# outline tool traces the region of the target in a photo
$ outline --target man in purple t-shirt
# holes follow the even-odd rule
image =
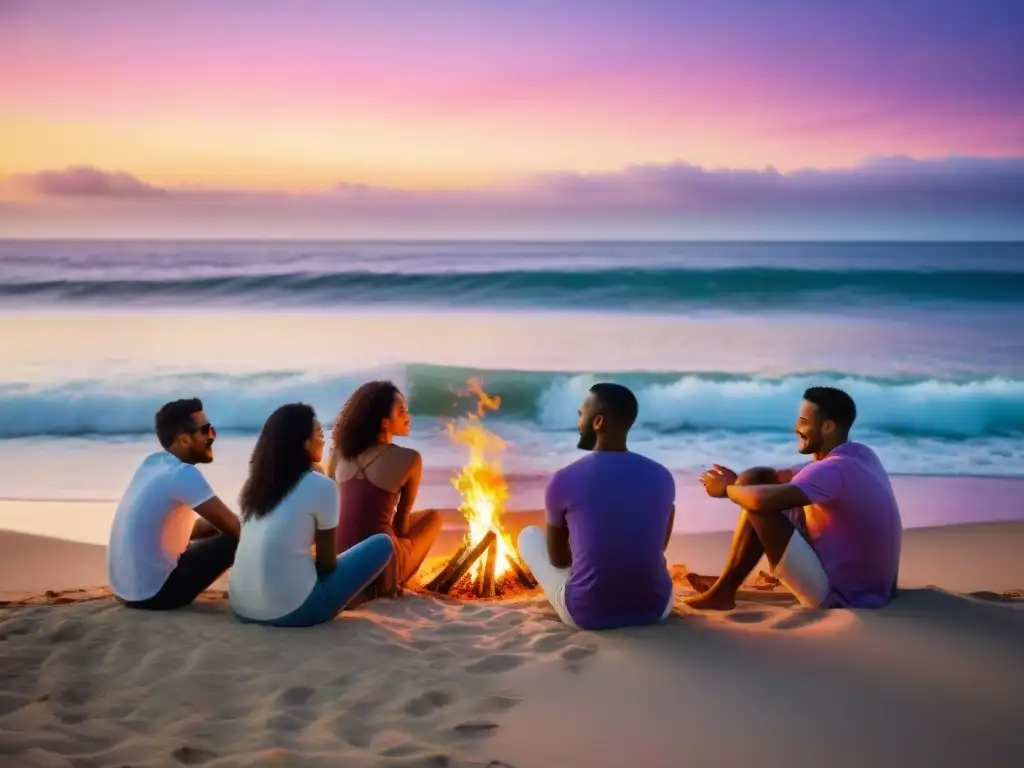
[[[814,387],[805,391],[795,428],[800,454],[813,454],[814,461],[797,470],[752,469],[739,476],[719,464],[700,476],[709,495],[728,498],[743,509],[726,567],[716,582],[706,592],[686,601],[693,609],[728,610],[734,607],[737,590],[762,557],[766,555],[773,573],[804,607],[823,608],[837,607],[876,608],[886,605],[896,593],[902,538],[901,518],[888,475],[873,450],[847,439],[857,414],[854,402],[846,392],[830,387]]]
[[[664,466],[626,449],[627,434],[638,415],[637,399],[629,389],[616,383],[594,384],[579,410],[579,448],[591,453],[555,473],[546,490],[546,533],[535,527],[524,528],[518,540],[519,551],[563,622],[572,627],[593,630],[654,623],[667,617],[673,606],[673,587],[664,554],[673,527],[675,487],[674,478]]]

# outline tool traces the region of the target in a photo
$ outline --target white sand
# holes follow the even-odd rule
[[[665,626],[600,633],[570,632],[541,598],[466,604],[415,595],[373,603],[314,630],[282,630],[240,625],[231,619],[222,595],[210,593],[200,604],[168,615],[125,611],[99,589],[41,595],[0,609],[0,766],[367,766],[654,766],[755,764],[761,766],[1024,766],[1024,604],[1000,593],[1024,587],[1024,523],[996,523],[907,532],[901,581],[907,588],[939,583],[946,589],[912,589],[882,612],[800,611],[785,594],[748,592],[736,612],[709,616],[674,615]],[[0,532],[0,586],[32,591],[103,583],[103,548]],[[729,539],[725,535],[676,537],[670,559],[704,571],[719,567]],[[986,599],[952,594],[989,589]]]

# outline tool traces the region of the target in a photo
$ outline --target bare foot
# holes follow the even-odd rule
[[[690,572],[685,575],[684,579],[693,589],[699,593],[704,593],[711,589],[718,579],[715,577],[705,576]]]
[[[734,609],[736,605],[734,596],[729,596],[720,592],[708,591],[687,600],[683,603],[696,610],[707,610],[726,611]]]

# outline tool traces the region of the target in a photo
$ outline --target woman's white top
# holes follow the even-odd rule
[[[311,471],[301,478],[292,490],[270,512],[243,522],[234,564],[229,576],[229,597],[232,610],[242,617],[262,621],[278,619],[299,608],[310,595],[317,581],[315,563],[311,550],[316,530],[327,530],[337,527],[339,519],[339,494],[337,486],[332,479]]]

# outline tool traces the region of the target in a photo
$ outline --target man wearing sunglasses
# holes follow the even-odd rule
[[[108,579],[116,597],[126,606],[154,610],[174,609],[191,603],[233,564],[240,531],[240,520],[215,494],[195,465],[212,462],[216,431],[207,418],[200,399],[184,399],[165,404],[155,415],[155,428],[162,450],[147,457],[134,475],[119,505],[113,522],[108,550]]]

